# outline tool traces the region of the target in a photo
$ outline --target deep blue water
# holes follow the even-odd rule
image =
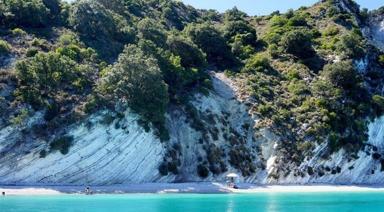
[[[384,193],[376,192],[371,193],[298,193],[274,193],[252,194],[140,194],[118,195],[95,195],[91,196],[75,195],[47,196],[28,197],[20,196],[12,196],[0,197],[0,212],[81,212],[85,211],[96,212],[106,211],[111,212],[177,212],[201,211],[212,212],[220,211],[231,212],[235,211],[244,212],[251,211],[286,212],[299,212],[304,211],[315,212],[319,211],[334,212],[372,211],[377,212],[384,211]]]

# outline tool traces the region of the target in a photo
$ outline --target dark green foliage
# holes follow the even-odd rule
[[[260,54],[257,54],[248,59],[243,70],[241,71],[250,73],[255,72],[264,72],[268,73],[271,68],[269,59],[264,55]]]
[[[56,17],[60,14],[61,10],[61,1],[59,0],[42,0],[44,5],[49,9],[50,13],[50,14],[52,17],[52,19]]]
[[[243,20],[247,17],[247,14],[237,9],[239,8],[235,7],[231,9],[226,11],[224,14],[224,20],[228,22],[232,21],[236,21]]]
[[[5,25],[12,26],[35,27],[43,27],[49,24],[51,12],[44,3],[43,0],[4,0],[3,14],[4,18],[3,21]]]
[[[357,72],[355,70],[351,61],[342,61],[344,62],[340,62],[326,65],[324,68],[323,74],[330,80],[330,82],[337,86],[341,87],[345,89],[351,89],[355,86],[357,85],[358,80],[357,76]]]
[[[142,119],[147,123],[152,123],[156,126],[161,127],[164,123],[164,114],[169,100],[167,91],[168,87],[163,80],[160,70],[155,59],[144,54],[144,52],[136,46],[130,45],[125,48],[123,53],[119,57],[118,62],[113,66],[107,69],[99,85],[99,89],[104,96],[109,100],[114,102],[116,101],[130,108],[137,113],[140,114]]]
[[[209,172],[208,168],[204,165],[203,164],[199,164],[197,167],[197,174],[202,178],[207,178],[209,176]]]
[[[377,115],[379,116],[380,115],[384,113],[384,97],[380,95],[373,95],[372,98],[372,102]]]
[[[74,138],[71,136],[62,136],[62,137],[54,139],[50,144],[50,150],[53,151],[59,151],[64,155],[66,155],[69,151],[70,147],[72,144]]]
[[[159,169],[159,173],[163,176],[169,175],[168,174],[168,167],[166,162],[165,162],[161,163],[161,164],[158,169]]]
[[[0,56],[2,56],[6,55],[10,52],[11,48],[11,47],[7,41],[3,40],[0,39]]]
[[[294,15],[292,16],[294,17],[289,18],[289,20],[287,24],[290,26],[306,26],[307,24],[305,17],[300,14],[296,14]]]
[[[48,121],[52,120],[54,118],[58,115],[60,111],[60,107],[57,103],[53,102],[54,103],[49,104],[47,107],[46,113],[44,115],[44,119]]]
[[[94,1],[80,1],[75,4],[69,19],[74,29],[80,33],[84,39],[84,41],[98,51],[99,55],[109,60],[111,60],[117,56],[122,50],[125,43],[132,42],[135,38],[133,30],[122,16],[117,14],[112,11],[107,9],[102,5]]]
[[[235,147],[230,150],[229,155],[230,159],[229,160],[230,164],[241,171],[243,176],[248,176],[252,174],[256,171],[256,167],[253,163],[252,157],[249,151],[245,146],[241,145]]]
[[[181,36],[177,36],[175,35],[173,36],[169,36],[167,41],[167,45],[169,46],[171,52],[175,55],[176,55],[180,56],[181,60],[181,65],[186,68],[201,68],[205,66],[206,64],[205,56],[203,52],[192,42],[186,38]]]
[[[191,24],[186,27],[185,32],[192,40],[195,43],[207,54],[207,58],[208,62],[214,64],[220,68],[231,67],[236,65],[237,63],[229,48],[224,39],[221,35],[218,30],[217,30],[208,23],[202,24]]]
[[[208,149],[207,152],[207,159],[209,163],[209,170],[214,174],[220,174],[226,171],[228,169],[226,169],[224,161],[223,162],[222,157],[224,153],[222,149],[213,144],[211,144]]]
[[[210,10],[196,10],[180,2],[165,0],[80,0],[70,4],[56,0],[3,0],[4,4],[0,4],[0,24],[5,28],[0,35],[12,45],[0,40],[0,56],[13,53],[17,60],[15,68],[16,76],[1,77],[1,88],[15,88],[13,95],[0,99],[0,114],[13,113],[4,119],[12,124],[22,124],[34,111],[44,112],[44,139],[49,139],[48,134],[61,133],[54,130],[87,116],[101,109],[109,110],[103,124],[112,124],[119,114],[131,110],[141,116],[139,122],[147,132],[152,131],[164,141],[169,139],[165,119],[167,109],[177,108],[185,112],[192,127],[202,133],[207,158],[201,158],[197,167],[197,174],[203,178],[226,171],[224,156],[228,154],[231,165],[247,176],[255,172],[253,153],[241,143],[241,135],[232,136],[228,131],[223,135],[232,145],[229,152],[223,151],[222,147],[207,143],[211,140],[218,140],[222,135],[216,127],[207,127],[221,121],[219,117],[208,116],[194,107],[189,101],[196,91],[208,95],[212,87],[208,71],[218,67],[218,71],[225,70],[241,84],[242,97],[249,95],[250,110],[262,120],[257,124],[265,125],[285,140],[280,150],[287,152],[282,161],[292,161],[298,164],[311,152],[316,143],[324,142],[328,139],[331,152],[342,148],[353,151],[361,147],[367,136],[367,117],[375,117],[384,113],[384,99],[380,94],[379,83],[383,81],[381,71],[384,66],[384,58],[377,52],[371,53],[354,18],[330,1],[322,2],[310,9],[289,10],[285,15],[275,12],[269,16],[251,17],[235,8],[223,14]],[[159,170],[162,175],[177,174],[181,165],[180,148],[169,148]],[[360,59],[366,55],[370,63],[367,73],[358,73],[349,59]],[[63,154],[67,152],[71,138],[56,138],[51,144],[51,150],[60,150]],[[366,11],[359,12],[349,1],[351,8],[363,21],[367,16]],[[340,56],[342,61],[324,66],[325,61],[334,61],[327,56]],[[308,174],[318,174],[317,170],[308,168]],[[104,61],[100,63],[96,51]],[[377,62],[370,59],[377,57]]]
[[[39,50],[37,48],[31,47],[33,48],[29,48],[27,51],[26,56],[29,57],[33,57],[37,54]]]
[[[337,43],[336,49],[341,53],[351,58],[359,58],[364,56],[365,55],[364,48],[364,44],[362,36],[356,33],[352,33],[343,36],[338,44]]]
[[[91,67],[79,65],[78,63],[59,51],[59,53],[54,52],[44,53],[37,53],[34,57],[21,61],[16,64],[16,73],[20,82],[20,85],[16,93],[20,98],[36,107],[39,107],[45,104],[45,100],[49,100],[55,96],[59,90],[75,89],[80,93],[85,87],[91,85],[88,77],[91,73]]]
[[[281,44],[286,53],[292,54],[300,58],[309,58],[314,56],[315,52],[312,46],[312,38],[310,34],[307,30],[295,30],[289,32],[282,37],[282,39]]]
[[[379,55],[378,57],[378,61],[380,65],[384,67],[384,55]]]
[[[39,153],[39,157],[41,158],[45,158],[47,154],[46,150],[41,150]]]
[[[228,11],[224,14],[224,37],[226,38],[227,42],[232,48],[232,53],[236,56],[242,59],[245,59],[255,52],[255,48],[257,44],[257,38],[256,31],[245,19],[246,15],[235,8]]]
[[[177,35],[171,35],[169,45],[170,50],[166,50],[158,47],[152,41],[146,40],[141,40],[138,45],[147,55],[156,59],[165,81],[169,86],[170,101],[178,103],[188,95],[190,91],[201,84],[202,85],[208,77],[200,65],[205,66],[205,61],[200,50],[187,39],[180,37],[174,39],[176,40],[170,41]],[[191,52],[186,51],[182,52],[181,46],[184,46],[190,48]],[[197,53],[193,55],[189,55],[194,52]],[[176,55],[179,51],[181,55]],[[187,67],[189,66],[197,66],[195,67]],[[185,65],[183,67],[183,60]]]
[[[383,172],[384,172],[384,159],[381,159],[380,162],[381,167],[380,171]]]
[[[225,24],[224,35],[228,40],[232,39],[237,35],[247,35],[245,36],[246,38],[245,43],[255,45],[255,44],[257,40],[256,30],[251,26],[244,20],[238,20],[236,21],[230,21]]]
[[[162,26],[158,24],[159,23],[154,20],[149,18],[145,18],[139,22],[137,26],[138,30],[138,35],[140,39],[142,39],[149,40],[156,44],[157,46],[162,47],[165,45],[167,37],[165,33],[162,28],[164,28]]]
[[[38,48],[33,47],[27,51],[28,58],[16,62],[15,71],[18,83],[17,87],[14,92],[17,102],[27,103],[32,106],[35,110],[45,110],[44,118],[49,124],[49,130],[53,131],[62,125],[75,121],[76,117],[73,110],[81,100],[80,96],[86,95],[92,90],[94,82],[92,81],[98,73],[97,65],[98,61],[95,52],[89,48],[85,48],[78,40],[76,36],[65,34],[58,40],[64,40],[65,37],[72,37],[65,42],[62,42],[57,48],[46,53],[39,52]],[[41,48],[40,41],[36,39],[32,42]]]
[[[118,39],[124,40],[124,28],[118,25],[126,25],[125,21],[118,15],[108,10],[102,5],[94,1],[79,1],[74,8],[70,18],[70,22],[74,29],[90,38],[96,38],[99,36],[107,37],[109,36],[113,38]]]

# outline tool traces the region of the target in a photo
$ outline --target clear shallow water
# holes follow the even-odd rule
[[[244,212],[251,211],[286,212],[295,212],[308,211],[312,212],[323,211],[331,212],[376,211],[384,211],[384,193],[375,192],[373,193],[312,193],[303,194],[291,193],[275,194],[277,193],[251,194],[140,194],[118,195],[95,195],[91,196],[75,195],[49,196],[26,197],[22,196],[12,196],[0,197],[0,212],[81,212],[85,211],[96,212],[117,212],[121,211],[128,212],[174,212],[205,211],[213,212],[218,211],[233,212],[237,211]]]

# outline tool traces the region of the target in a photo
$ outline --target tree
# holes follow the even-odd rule
[[[288,53],[296,56],[300,58],[309,58],[314,56],[315,52],[312,46],[312,40],[311,36],[309,32],[305,30],[297,29],[299,30],[294,30],[289,32],[282,37],[281,44],[286,53]]]
[[[155,20],[148,18],[144,18],[137,24],[138,34],[139,38],[144,39],[150,40],[159,46],[162,47],[165,45],[167,37],[164,31],[162,26],[158,24]]]
[[[257,39],[256,30],[249,25],[245,20],[238,20],[236,21],[231,21],[226,23],[225,25],[224,34],[227,39],[230,39],[235,36],[239,34],[249,34],[252,36],[247,42],[247,44],[251,44],[249,43],[255,44],[255,43]]]
[[[112,12],[108,10],[102,5],[96,2],[92,1],[83,1],[85,0],[79,2],[74,6],[73,11],[70,17],[70,21],[73,28],[82,34],[86,35],[91,38],[96,38],[100,36],[110,36],[115,37],[118,33],[119,29],[118,28]]]
[[[10,52],[11,48],[11,47],[7,41],[0,39],[0,56],[6,55]]]
[[[384,97],[380,95],[374,95],[373,94],[372,99],[373,106],[375,110],[377,115],[379,115],[383,114],[384,110]]]
[[[176,55],[180,56],[182,66],[186,68],[190,68],[194,67],[199,68],[203,67],[206,64],[205,57],[204,53],[191,41],[187,38],[182,36],[172,35],[168,37],[167,44],[173,54]]]
[[[5,9],[3,6],[3,10],[6,10],[6,14],[4,22],[8,25],[13,26],[36,27],[43,27],[48,25],[50,20],[50,11],[43,2],[42,0],[4,0]]]
[[[337,86],[345,89],[349,89],[353,88],[357,86],[358,80],[357,74],[352,63],[352,61],[341,61],[343,62],[332,63],[334,64],[329,64],[324,67],[323,74],[326,78],[330,80],[331,83]]]
[[[84,38],[84,42],[89,46],[97,50],[100,56],[109,61],[113,61],[122,50],[124,48],[124,44],[134,41],[135,37],[134,31],[128,24],[125,18],[107,9],[102,5],[95,1],[87,1],[81,0],[75,4],[70,15],[69,22],[78,33]]]
[[[70,45],[60,47],[53,51],[46,53],[38,53],[33,56],[16,63],[15,69],[19,84],[15,94],[20,99],[25,102],[30,104],[35,108],[39,108],[46,105],[47,102],[51,102],[55,100],[60,92],[69,92],[73,94],[82,94],[86,88],[92,86],[90,81],[95,73],[95,68],[88,63],[95,62],[95,58],[96,56],[94,50],[82,48],[73,44],[68,44]]]
[[[244,20],[245,17],[247,17],[246,13],[243,12],[237,9],[239,8],[235,7],[231,9],[226,11],[224,14],[224,17],[225,21],[233,21]]]
[[[61,8],[60,4],[60,0],[43,0],[44,5],[50,10],[50,13],[52,17],[53,18],[57,17],[60,13],[61,9],[60,6]]]
[[[207,61],[216,65],[221,68],[227,68],[236,65],[237,61],[232,54],[225,40],[221,35],[219,31],[218,31],[213,27],[207,23],[202,24],[191,24],[187,26],[184,30],[187,36],[191,38],[193,42],[207,54]]]
[[[349,34],[342,36],[340,42],[338,42],[336,48],[338,52],[342,53],[351,58],[358,58],[363,57],[365,53],[364,50],[363,43],[362,39],[363,40],[362,36],[356,33],[353,33]]]
[[[147,123],[151,122],[158,127],[163,127],[164,123],[164,116],[168,102],[168,88],[162,77],[161,72],[155,59],[146,55],[141,49],[133,45],[128,45],[118,59],[118,62],[107,70],[98,86],[99,91],[108,99],[113,102],[117,102],[125,106],[130,108],[141,116],[142,120]]]
[[[17,93],[24,101],[29,103],[36,107],[42,106],[44,102],[43,103],[43,98],[52,97],[57,91],[57,89],[62,82],[71,77],[75,68],[75,63],[71,61],[66,57],[62,57],[56,53],[39,53],[32,58],[27,59],[17,63],[16,66],[16,73],[20,83]]]

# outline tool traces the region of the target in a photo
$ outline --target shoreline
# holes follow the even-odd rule
[[[240,189],[236,189],[228,188],[225,183],[205,182],[203,183],[154,183],[132,184],[122,185],[100,186],[91,186],[91,189],[94,194],[137,194],[141,193],[146,194],[158,194],[181,193],[214,194],[223,194],[236,193],[240,194],[265,193],[310,193],[333,192],[384,192],[384,186],[368,185],[322,185],[318,184],[308,185],[261,185],[242,183],[238,184]],[[14,186],[0,185],[0,193],[5,192],[6,196],[34,196],[76,194],[84,194],[85,186],[54,186],[36,185]]]

